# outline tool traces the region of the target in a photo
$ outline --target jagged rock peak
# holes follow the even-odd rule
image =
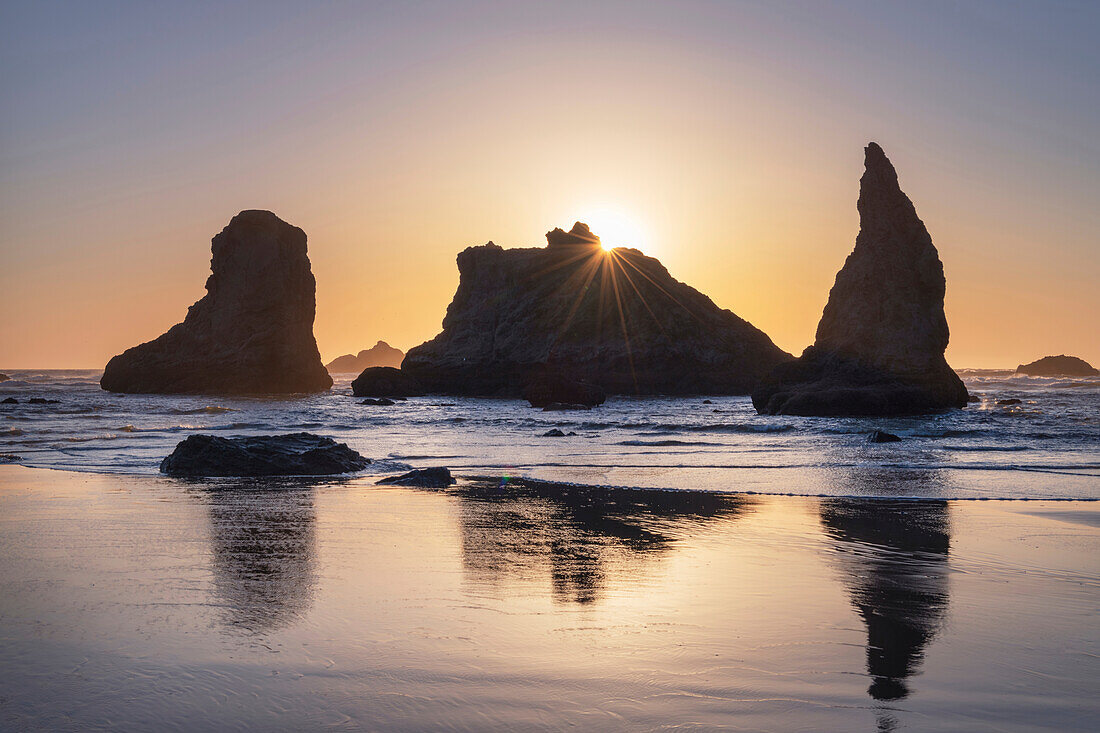
[[[608,394],[744,394],[779,362],[792,358],[774,345],[765,334],[688,285],[675,280],[658,260],[626,247],[615,257],[606,257],[588,226],[578,222],[568,233],[556,228],[547,235],[547,248],[502,249],[495,246],[470,247],[458,254],[459,284],[437,337],[409,351],[400,370],[414,378],[428,393],[517,396],[547,377],[566,383],[584,383]]]
[[[817,329],[815,341],[797,362],[781,366],[754,391],[753,402],[761,412],[808,415],[917,413],[966,405],[966,389],[943,357],[950,335],[944,311],[945,271],[930,236],[909,198],[901,191],[895,169],[879,145],[870,142],[865,149],[865,170],[861,179],[858,203],[861,224],[854,248],[837,275]]]
[[[109,391],[136,393],[232,394],[313,392],[328,389],[332,383],[320,360],[312,330],[315,313],[315,281],[307,254],[306,233],[267,210],[245,210],[236,215],[211,242],[211,273],[206,283],[207,294],[188,309],[186,318],[157,339],[132,348],[109,361],[100,384]]]
[[[567,233],[560,228],[556,228],[546,234],[548,247],[569,246],[600,246],[600,238],[593,234],[587,224],[576,221],[571,230]]]

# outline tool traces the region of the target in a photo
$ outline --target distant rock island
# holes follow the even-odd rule
[[[391,346],[385,342],[380,340],[370,349],[362,350],[356,355],[349,354],[338,357],[325,366],[329,373],[359,373],[370,367],[388,367],[399,368],[404,357],[404,352]]]
[[[1026,365],[1019,365],[1015,373],[1031,376],[1056,377],[1081,377],[1100,376],[1100,371],[1087,362],[1077,357],[1063,355],[1047,356]]]
[[[838,415],[897,415],[925,413],[967,405],[967,389],[943,357],[950,336],[944,311],[945,277],[937,250],[909,198],[901,191],[895,170],[880,146],[872,142],[865,149],[865,165],[858,202],[861,224],[855,247],[837,276],[816,332],[815,344],[807,348],[798,360],[780,365],[753,393],[753,404],[760,413],[819,416]]]
[[[185,320],[154,340],[129,349],[109,361],[99,384],[107,391],[131,393],[228,394],[275,394],[326,391],[333,383],[322,364],[312,330],[315,313],[315,282],[307,255],[306,234],[268,211],[242,210],[212,241],[211,274],[206,283],[207,295],[190,307]]]
[[[658,260],[629,247],[605,251],[587,225],[577,222],[568,233],[558,228],[548,233],[546,248],[504,249],[492,243],[465,249],[456,257],[461,281],[437,337],[409,351],[401,368],[428,392],[469,395],[520,396],[533,380],[556,379],[587,383],[613,394],[744,394],[777,364],[793,358],[775,346],[766,334],[689,286],[675,280]]]

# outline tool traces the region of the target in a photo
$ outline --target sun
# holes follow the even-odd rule
[[[580,214],[575,220],[588,224],[592,232],[600,238],[602,248],[606,251],[619,247],[629,247],[643,249],[647,243],[644,228],[635,217],[623,209],[611,206],[596,206],[581,209]]]

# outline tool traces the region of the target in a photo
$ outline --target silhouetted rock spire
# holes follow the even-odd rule
[[[855,247],[837,276],[816,332],[816,342],[795,362],[782,365],[752,394],[757,410],[773,414],[830,415],[858,414],[877,415],[918,413],[966,405],[967,391],[943,357],[950,336],[944,310],[945,278],[937,250],[909,198],[901,191],[895,170],[879,145],[872,142],[865,148],[865,166],[858,203],[861,225]]]

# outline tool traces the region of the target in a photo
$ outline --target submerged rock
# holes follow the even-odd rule
[[[211,274],[206,283],[207,295],[190,307],[185,320],[154,340],[129,349],[109,361],[100,382],[104,390],[129,393],[240,394],[317,392],[327,390],[333,382],[322,365],[312,330],[315,312],[315,282],[307,255],[306,234],[268,211],[241,211],[212,241]]]
[[[16,398],[8,397],[1,401],[0,400],[0,404],[17,404],[20,402]]]
[[[10,376],[6,374],[0,373],[0,382],[7,381],[11,379],[11,377]]]
[[[565,437],[566,434],[559,429],[555,428],[547,431],[548,432],[543,433],[543,437]]]
[[[585,405],[589,407],[603,404],[606,400],[606,395],[602,389],[591,384],[564,378],[558,375],[535,374],[523,392],[523,398],[529,401],[530,405],[537,408],[556,403]]]
[[[673,394],[706,393],[743,394],[776,365],[792,357],[774,345],[767,335],[689,286],[675,280],[658,260],[626,247],[605,252],[587,226],[579,222],[567,233],[558,228],[547,234],[547,247],[506,250],[492,243],[468,248],[457,256],[460,282],[437,337],[409,351],[401,367],[432,393],[518,397],[543,375],[592,385],[606,393]]]
[[[360,402],[361,405],[380,406],[391,406],[395,404],[395,401],[387,398],[368,398]]]
[[[899,442],[903,439],[894,434],[879,430],[875,430],[869,437],[868,442],[873,443],[882,443]]]
[[[41,405],[50,404],[60,404],[60,400],[43,398],[38,397],[34,397],[27,400],[27,404]]]
[[[982,398],[977,395],[969,394],[967,400],[968,403],[980,403]]]
[[[391,367],[372,367],[364,370],[351,384],[354,397],[377,397],[404,398],[423,395],[424,391],[414,378],[401,370]]]
[[[589,405],[573,403],[567,403],[553,402],[544,406],[541,410],[550,412],[559,411],[586,411],[592,409]]]
[[[1047,356],[1026,365],[1020,364],[1015,373],[1030,376],[1053,377],[1081,377],[1100,376],[1100,371],[1084,360],[1077,357],[1063,355]]]
[[[888,415],[921,414],[966,405],[968,396],[965,386],[943,357],[950,336],[944,311],[945,277],[936,248],[910,200],[900,189],[894,168],[878,145],[871,142],[865,150],[865,166],[858,203],[861,225],[855,247],[838,274],[817,329],[815,341],[798,360],[780,365],[753,392],[753,404],[760,413],[799,415]]]
[[[414,470],[400,476],[390,477],[379,480],[376,484],[387,485],[409,486],[424,488],[445,488],[453,484],[455,480],[448,469],[444,467],[433,467]]]
[[[161,462],[159,471],[174,476],[211,477],[299,475],[327,475],[359,471],[372,462],[344,444],[327,437],[302,432],[292,434],[228,438],[202,434],[192,435],[178,444],[173,452]]]
[[[1015,405],[1022,404],[1022,400],[1017,398],[1009,398],[996,401],[996,405],[1001,406],[1010,406]]]
[[[338,357],[325,366],[329,374],[340,373],[359,373],[370,367],[388,367],[399,368],[404,357],[404,352],[391,346],[385,342],[380,340],[370,349],[362,350],[356,355],[349,354]]]

